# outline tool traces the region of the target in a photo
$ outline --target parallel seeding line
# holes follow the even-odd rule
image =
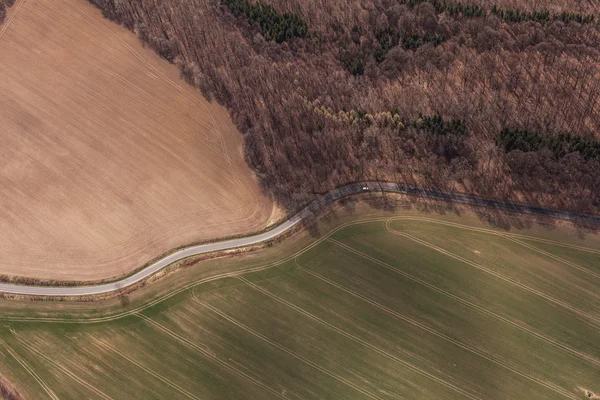
[[[195,301],[207,308],[228,321],[249,333],[259,338],[280,350],[303,362],[308,365],[325,374],[341,382],[372,399],[382,399],[338,375],[294,352],[267,337],[244,324],[236,320],[225,313],[195,298],[194,299]]]
[[[272,394],[281,399],[286,399],[283,395],[267,385],[248,374],[242,371],[217,357],[189,340],[165,327],[152,319],[142,314],[135,314],[139,317],[153,325],[160,330],[184,344],[187,347],[195,350],[216,363],[236,374],[246,379]]]
[[[329,241],[349,251],[383,267],[405,278],[422,285],[441,294],[482,313],[532,335],[539,339],[597,365],[600,365],[600,360],[589,355],[578,351],[554,339],[541,334],[527,327],[517,323],[501,315],[491,311],[479,305],[453,294],[430,283],[405,272],[389,264],[370,256],[334,239],[328,238]]]
[[[46,383],[42,379],[32,368],[13,351],[7,343],[4,343],[6,349],[13,358],[31,375],[42,388],[46,393],[52,400],[59,400],[59,399]]]
[[[597,278],[600,278],[600,274],[590,270],[575,263],[565,259],[531,245],[527,243],[509,236],[505,238],[516,243],[533,251],[537,252],[571,267],[591,275]]]
[[[362,339],[345,331],[314,315],[284,299],[251,282],[242,276],[237,277],[251,287],[261,292],[279,302],[293,309],[311,319],[328,327],[341,335],[361,344],[379,354],[396,362],[449,388],[473,400],[482,400],[482,399],[461,388],[418,367]]]
[[[545,299],[550,302],[569,310],[574,313],[600,324],[600,318],[596,317],[570,305],[552,296],[546,294],[538,290],[523,284],[513,279],[507,277],[491,269],[469,260],[437,246],[406,233],[392,230],[390,233],[407,238],[427,247],[437,251],[445,255],[460,261],[475,268],[511,284]]]
[[[503,232],[499,232],[494,230],[483,228],[473,227],[457,223],[443,221],[422,217],[391,217],[386,222],[386,228],[389,232],[394,231],[390,226],[390,221],[395,220],[415,220],[424,221],[441,225],[456,227],[461,229],[485,233],[501,237],[506,239],[558,261],[564,264],[596,277],[600,278],[600,274],[589,269],[545,251],[518,239],[537,241],[574,249],[582,251],[600,254],[600,250],[553,241],[532,236],[521,235],[513,233]]]
[[[467,230],[475,231],[505,237],[509,237],[540,242],[574,249],[593,253],[600,254],[600,250],[582,246],[575,245],[538,237],[507,232],[500,232],[496,230],[470,226],[453,222],[439,220],[425,217],[409,216],[400,216],[396,217],[391,217],[387,219],[387,225],[391,221],[399,220],[418,221],[424,221],[434,223],[440,225],[444,225],[451,226]]]
[[[128,361],[151,375],[156,378],[170,386],[189,398],[196,400],[200,400],[201,399],[179,386],[168,379],[148,368],[136,361],[127,356],[123,353],[114,348],[107,343],[98,338],[92,338],[90,334],[90,337],[96,342],[98,346],[117,354]]]
[[[301,270],[345,292],[374,306],[395,317],[449,342],[459,347],[483,358],[512,372],[529,380],[539,384],[544,387],[571,399],[576,399],[572,394],[557,386],[549,384],[537,378],[533,377],[515,369],[500,359],[496,356],[487,353],[474,347],[461,342],[421,323],[413,319],[395,311],[359,293],[344,286],[313,271],[307,269],[301,266],[297,263],[297,267]]]
[[[70,377],[77,382],[91,391],[95,393],[102,398],[109,400],[114,400],[103,392],[82,379],[60,364],[44,354],[40,351],[31,346],[21,339],[17,337],[15,338],[26,348],[35,353],[43,358],[66,375]]]

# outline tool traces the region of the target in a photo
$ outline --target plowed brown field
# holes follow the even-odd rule
[[[273,204],[262,195],[252,173],[243,160],[242,140],[223,107],[208,102],[180,79],[176,68],[141,46],[136,37],[123,28],[104,19],[99,11],[83,0],[19,0],[10,10],[6,21],[0,29],[0,273],[46,279],[72,279],[95,280],[127,273],[168,250],[186,243],[258,230],[265,227],[273,211]]]

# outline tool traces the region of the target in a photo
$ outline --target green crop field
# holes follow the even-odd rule
[[[596,234],[581,238],[568,229],[493,230],[473,218],[446,217],[407,212],[389,218],[384,216],[325,227],[320,239],[293,239],[252,255],[239,258],[207,261],[151,284],[124,306],[82,303],[30,303],[24,310],[13,300],[0,300],[0,374],[16,385],[26,398],[76,399],[89,398],[124,399],[177,398],[212,399],[585,399],[587,390],[600,394],[600,242]]]

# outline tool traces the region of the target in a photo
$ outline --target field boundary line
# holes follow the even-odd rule
[[[229,370],[237,375],[245,378],[256,385],[279,398],[286,399],[283,395],[264,383],[244,372],[224,361],[182,336],[174,332],[148,317],[142,314],[136,314],[137,316],[151,324],[168,335],[176,339],[182,343],[187,347],[195,350],[216,363]]]
[[[575,263],[561,258],[557,256],[525,242],[521,240],[541,241],[540,239],[532,236],[521,235],[507,232],[500,232],[485,228],[471,227],[461,224],[445,221],[441,221],[433,219],[417,217],[420,220],[430,222],[435,224],[456,227],[460,229],[486,233],[500,237],[514,242],[522,246],[556,260],[564,264],[596,277],[600,279],[600,274],[579,265]],[[566,243],[552,242],[553,245],[574,249],[580,251],[595,253],[598,252],[594,249],[580,246],[571,245]],[[398,218],[390,217],[391,220],[401,220]]]
[[[48,362],[66,375],[70,377],[74,380],[101,397],[108,400],[114,400],[103,392],[81,378],[63,366],[32,346],[28,344],[17,336],[14,337],[21,343],[22,347],[23,346],[32,352],[42,357]]]
[[[463,389],[416,366],[356,336],[349,333],[310,313],[305,310],[257,285],[251,282],[242,276],[237,278],[256,290],[293,309],[305,316],[330,328],[343,336],[363,345],[377,353],[386,357],[404,366],[429,378],[434,381],[443,385],[471,399],[478,400],[482,400],[482,398],[478,397]]]
[[[600,278],[600,274],[590,270],[575,263],[564,259],[560,257],[531,245],[520,240],[512,237],[507,237],[507,239],[512,241],[518,244],[531,250],[539,253],[545,256],[553,259],[571,267],[591,275],[597,278]]]
[[[474,262],[435,245],[406,233],[397,231],[390,229],[389,232],[395,235],[404,237],[447,256],[455,259],[498,278],[522,289],[545,299],[550,302],[562,307],[578,315],[600,324],[600,318],[596,317],[566,303],[552,296],[546,294],[536,289],[532,288],[482,265]]]
[[[97,343],[97,347],[100,347],[110,351],[118,355],[151,375],[156,378],[170,386],[189,398],[196,400],[200,400],[200,398],[194,395],[168,379],[155,372],[149,368],[134,360],[127,356],[123,353],[114,348],[107,343],[98,338],[94,338],[89,333],[88,335],[91,339]]]
[[[532,335],[546,342],[571,353],[596,365],[600,365],[600,361],[591,356],[573,349],[568,346],[561,343],[555,339],[548,337],[515,322],[501,315],[487,309],[477,304],[453,294],[430,283],[405,272],[382,261],[370,256],[334,239],[328,238],[329,241],[345,249],[385,268],[405,278],[420,284],[443,295],[480,312]]]
[[[596,254],[600,254],[600,250],[595,249],[582,246],[574,245],[556,241],[547,239],[517,234],[516,233],[512,233],[508,235],[510,235],[513,237],[525,240],[529,240],[549,244],[560,246],[582,251]]]
[[[509,237],[526,240],[537,241],[549,244],[553,244],[558,246],[570,248],[577,250],[599,254],[600,254],[600,250],[582,246],[575,245],[567,243],[555,241],[534,236],[517,234],[518,233],[507,232],[503,232],[487,228],[477,227],[471,226],[449,221],[444,221],[432,218],[414,216],[399,216],[395,217],[393,216],[388,218],[389,221],[403,220],[425,221],[440,225],[445,225],[473,231],[481,232],[504,237]]]
[[[576,400],[577,398],[560,387],[552,385],[542,380],[524,373],[515,369],[494,355],[488,353],[475,347],[466,344],[434,329],[416,320],[406,316],[371,299],[315,272],[296,264],[299,269],[341,290],[374,306],[395,317],[421,329],[433,335],[441,338],[459,347],[502,367],[509,371],[527,379],[555,392],[569,398]]]
[[[261,339],[267,343],[284,352],[301,361],[319,371],[341,382],[372,399],[382,399],[353,383],[321,366],[309,360],[290,350],[284,346],[270,339],[259,332],[238,321],[225,313],[199,300],[194,295],[194,301],[195,301],[236,326],[249,333]]]
[[[4,346],[11,356],[33,377],[40,386],[52,400],[60,400],[52,390],[34,370],[19,356],[9,347],[8,343],[4,342]]]
[[[503,238],[514,242],[520,245],[554,259],[564,264],[596,277],[600,279],[600,274],[567,260],[561,258],[523,241],[524,240],[538,241],[544,243],[552,244],[556,246],[569,248],[580,251],[600,254],[600,251],[586,247],[572,245],[565,243],[557,242],[539,238],[507,232],[500,232],[490,229],[469,226],[457,223],[432,219],[424,217],[412,217],[405,218],[401,216],[397,217],[390,217],[388,221],[412,220],[417,221],[424,221],[440,225],[450,226],[465,230],[485,233]],[[388,226],[390,225],[386,222]]]

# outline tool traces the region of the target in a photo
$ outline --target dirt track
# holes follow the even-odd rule
[[[223,108],[210,103],[180,80],[176,68],[141,46],[133,34],[103,18],[100,12],[83,0],[20,0],[10,9],[6,23],[0,29],[0,171],[0,273],[46,279],[100,279],[123,274],[175,247],[195,241],[258,230],[266,225],[274,210],[271,202],[263,197],[242,155],[242,139]]]

